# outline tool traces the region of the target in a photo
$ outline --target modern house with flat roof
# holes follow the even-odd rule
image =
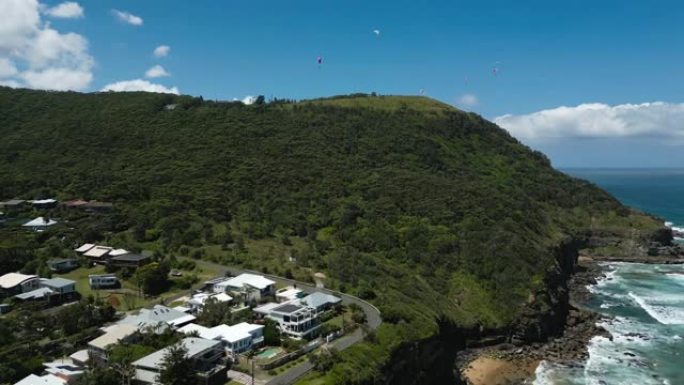
[[[199,313],[202,309],[207,301],[211,300],[216,301],[220,303],[229,303],[234,299],[226,293],[198,293],[193,295],[187,303],[188,307],[192,313]]]
[[[198,384],[215,385],[223,385],[226,381],[227,369],[224,360],[224,351],[221,342],[214,340],[210,340],[201,338],[187,337],[179,342],[188,350],[186,356],[193,361],[193,370],[198,379]],[[170,348],[165,348],[151,354],[133,362],[132,365],[135,369],[135,380],[141,383],[148,384],[158,384],[158,377],[161,371],[164,358]]]
[[[259,275],[245,273],[214,284],[214,291],[219,292],[223,292],[234,293],[233,298],[239,298],[245,302],[258,301],[262,298],[272,296],[275,294],[275,282]]]
[[[0,288],[5,294],[10,296],[32,291],[40,287],[40,279],[35,275],[27,275],[19,273],[9,273],[0,277]]]
[[[276,301],[280,303],[287,302],[301,298],[306,295],[303,291],[292,286],[290,286],[277,290],[275,295]]]
[[[189,324],[178,330],[180,332],[186,334],[196,333],[202,338],[221,341],[226,351],[231,354],[235,354],[242,353],[250,349],[260,346],[264,342],[263,332],[264,326],[242,322],[238,324],[230,326],[226,325],[220,325],[210,328],[195,324]]]
[[[279,330],[284,334],[297,339],[304,338],[310,338],[315,331],[321,326],[315,309],[311,307],[299,305],[296,301],[282,304],[269,303],[254,309],[254,312],[277,322]]]
[[[59,378],[67,384],[70,384],[74,382],[85,373],[85,368],[75,363],[70,359],[61,359],[51,362],[43,363],[46,372]]]

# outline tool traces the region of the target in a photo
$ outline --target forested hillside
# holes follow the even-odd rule
[[[466,113],[424,97],[355,96],[298,102],[279,101],[248,106],[239,103],[211,102],[192,97],[142,93],[79,94],[0,89],[0,199],[25,198],[94,199],[115,202],[114,220],[92,225],[90,230],[170,253],[221,245],[217,252],[199,252],[196,256],[281,273],[288,271],[305,278],[320,270],[328,275],[329,285],[368,299],[379,307],[385,320],[376,341],[347,352],[347,360],[364,351],[366,367],[347,369],[356,376],[371,375],[398,343],[428,336],[437,330],[436,319],[443,318],[461,325],[503,326],[515,319],[529,295],[543,284],[545,272],[555,263],[550,250],[567,236],[592,227],[632,226],[655,229],[657,221],[634,215],[601,189],[553,170],[544,154],[531,151],[498,127],[475,114]],[[276,240],[270,249],[248,247],[269,240]]]

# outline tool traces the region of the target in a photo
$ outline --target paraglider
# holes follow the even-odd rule
[[[497,61],[494,65],[493,69],[492,70],[492,74],[496,77],[500,70],[498,66],[500,62]]]
[[[421,95],[424,95],[425,93],[425,91],[422,87],[419,91],[420,96]]]
[[[381,31],[377,29],[374,29],[373,32],[377,37],[379,37],[381,33]]]
[[[323,61],[323,58],[320,56],[318,56],[316,60],[317,62],[317,64],[321,65]]]

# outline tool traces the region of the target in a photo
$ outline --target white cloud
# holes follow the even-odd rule
[[[168,55],[171,49],[170,46],[166,45],[161,45],[157,47],[153,50],[153,55],[158,58],[165,57]]]
[[[15,66],[9,59],[0,57],[0,79],[10,77],[15,75],[19,72]]]
[[[48,68],[37,71],[31,70],[21,72],[20,77],[28,88],[62,90],[81,90],[86,88],[92,80],[92,72],[83,70],[64,68]]]
[[[113,8],[112,12],[115,17],[120,21],[128,24],[136,26],[140,26],[143,25],[143,19],[140,17],[124,11],[120,11]]]
[[[255,103],[255,102],[257,98],[254,96],[247,96],[241,100],[242,103],[247,105],[251,105],[251,104]]]
[[[497,124],[506,129],[518,138],[540,139],[549,138],[580,137],[620,137],[639,136],[684,137],[684,103],[651,102],[639,104],[625,104],[612,106],[600,103],[584,104],[573,107],[564,106],[552,109],[544,110],[525,115],[504,115],[493,119]]]
[[[51,8],[46,8],[36,0],[1,0],[0,5],[0,77],[3,84],[15,87],[24,87],[57,90],[85,90],[92,80],[92,69],[95,63],[88,51],[88,42],[83,36],[73,33],[62,33],[52,28],[50,24],[41,20],[41,10],[51,10]]]
[[[168,88],[162,85],[149,82],[150,81],[140,79],[121,81],[107,85],[101,90],[104,91],[127,92],[139,91],[161,93],[179,94],[179,91],[177,87]]]
[[[479,102],[478,97],[472,94],[464,94],[458,99],[458,103],[460,106],[467,107],[472,107],[476,106]]]
[[[155,65],[147,70],[145,73],[145,77],[150,78],[151,78],[167,77],[171,75],[160,65]]]
[[[80,18],[84,17],[84,10],[79,4],[75,2],[67,1],[45,10],[45,13],[50,16],[58,18]]]

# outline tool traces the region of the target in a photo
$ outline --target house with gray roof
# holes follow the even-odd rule
[[[164,330],[169,327],[174,328],[181,327],[195,320],[195,316],[161,305],[156,305],[151,309],[141,309],[138,314],[128,316],[117,323],[120,324],[127,324],[136,326],[141,331],[151,330],[155,332],[159,332]]]
[[[315,309],[317,313],[319,313],[329,309],[341,303],[342,299],[333,295],[328,294],[319,292],[315,292],[306,296],[301,299],[301,303]]]
[[[213,385],[223,385],[226,381],[226,377],[227,369],[225,363],[223,346],[220,341],[192,337],[188,337],[178,342],[187,350],[186,357],[193,361],[193,369],[195,374],[198,378],[198,383]],[[161,371],[164,359],[170,348],[167,347],[142,358],[132,363],[136,371],[134,379],[140,383],[149,384],[159,384],[158,378]]]

